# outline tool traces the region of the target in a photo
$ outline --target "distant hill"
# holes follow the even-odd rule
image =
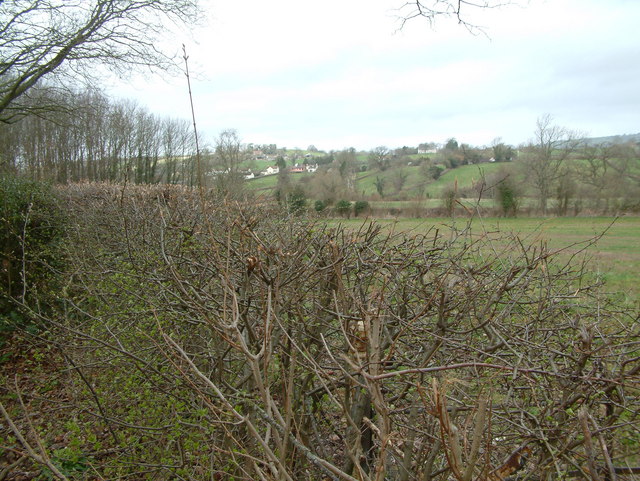
[[[631,142],[640,142],[640,133],[633,134],[627,134],[611,136],[599,137],[595,137],[584,139],[591,145],[596,145],[605,143],[610,144],[621,144]]]

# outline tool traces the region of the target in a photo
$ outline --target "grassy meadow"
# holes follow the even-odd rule
[[[471,189],[481,179],[482,175],[489,175],[505,167],[505,163],[499,164],[465,165],[445,172],[436,180],[428,180],[422,175],[419,166],[402,166],[384,171],[370,170],[358,173],[356,180],[355,190],[359,195],[368,196],[377,195],[376,182],[378,178],[383,179],[385,186],[384,190],[385,196],[393,198],[400,194],[404,198],[425,197],[438,200],[443,190],[457,182],[460,189]],[[274,189],[277,184],[278,175],[271,175],[248,180],[246,184],[247,188],[256,192],[265,193]],[[394,179],[399,173],[407,177],[400,191],[395,190]],[[290,180],[294,183],[313,174],[292,174]]]
[[[572,255],[590,246],[573,261],[587,257],[590,271],[600,280],[604,281],[606,291],[623,298],[625,302],[639,303],[640,299],[640,218],[628,216],[615,219],[610,217],[532,218],[475,218],[471,220],[464,218],[455,219],[445,218],[406,219],[381,219],[375,221],[397,232],[401,231],[418,235],[433,232],[438,229],[440,233],[448,231],[453,226],[459,229],[464,228],[470,221],[472,237],[486,235],[497,239],[504,233],[517,234],[525,244],[535,244],[544,243],[553,250],[560,250],[559,259],[569,261]],[[364,222],[361,218],[351,220],[331,221],[356,228]],[[496,240],[495,248],[500,250],[500,241]]]
[[[381,172],[376,170],[370,170],[358,174],[356,182],[356,191],[364,195],[371,195],[376,194],[376,181],[378,177],[385,181],[385,195],[393,196],[399,193],[394,190],[394,177],[400,172],[407,177],[401,192],[410,198],[419,194],[432,198],[439,198],[443,190],[457,182],[459,188],[471,189],[484,175],[489,175],[496,172],[505,167],[506,163],[492,164],[487,163],[479,165],[466,165],[446,171],[436,180],[429,180],[424,177],[419,166],[408,166],[398,167]]]

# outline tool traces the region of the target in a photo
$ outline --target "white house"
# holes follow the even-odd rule
[[[269,166],[261,173],[264,175],[271,175],[279,173],[279,167],[277,166]]]

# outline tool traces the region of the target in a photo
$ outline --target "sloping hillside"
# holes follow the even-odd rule
[[[403,200],[418,197],[439,198],[446,187],[452,186],[457,182],[458,191],[472,191],[482,177],[490,175],[512,164],[508,163],[485,163],[474,165],[467,165],[447,170],[436,180],[426,177],[419,166],[393,166],[384,171],[373,169],[358,173],[356,177],[355,196],[379,196],[376,184],[380,179],[383,183],[383,198],[389,200]],[[278,181],[278,175],[271,175],[248,180],[245,185],[251,190],[264,194],[274,190]],[[316,174],[291,174],[290,179],[294,185],[304,179],[303,183]],[[403,182],[398,179],[404,177]]]

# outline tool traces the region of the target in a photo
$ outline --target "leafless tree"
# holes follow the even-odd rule
[[[407,22],[416,18],[426,18],[431,25],[438,20],[443,19],[453,19],[473,33],[480,32],[483,30],[472,18],[475,11],[483,9],[491,9],[498,8],[513,4],[518,2],[511,0],[409,0],[399,10],[399,15],[401,22],[401,28]]]
[[[356,161],[356,152],[354,148],[348,148],[350,149],[345,149],[335,154],[335,159],[332,167],[336,169],[344,183],[344,186],[347,192],[354,192],[356,188],[356,172],[357,168]]]
[[[170,25],[194,24],[199,20],[198,0],[7,0],[0,3],[0,121],[9,122],[25,112],[44,108],[24,100],[31,89],[43,80],[68,74],[77,81],[78,75],[89,75],[88,65],[93,71],[100,65],[120,72],[133,68],[141,67],[155,70],[171,68],[174,62],[171,54],[160,49],[158,40]]]
[[[331,204],[340,199],[349,197],[350,193],[344,178],[340,174],[339,169],[334,166],[318,171],[311,179],[309,186],[310,192],[312,196],[325,202]]]
[[[214,156],[214,167],[223,171],[236,173],[240,170],[240,165],[245,159],[245,153],[238,132],[234,129],[226,129],[220,133],[216,140]]]
[[[151,183],[164,181],[172,183],[190,182],[191,170],[190,156],[194,149],[187,122],[174,119],[162,119],[131,101],[113,102],[96,89],[69,92],[56,92],[56,97],[50,100],[58,106],[57,114],[44,117],[36,115],[28,115],[13,123],[0,125],[0,154],[8,168],[38,180],[48,180],[61,183],[84,181],[129,181],[137,183]]]
[[[161,136],[160,134],[161,122],[156,116],[144,110],[140,109],[136,113],[134,120],[135,128],[135,170],[134,179],[136,183],[143,183],[147,184],[154,183],[160,180],[157,171],[158,163],[161,152]]]
[[[578,150],[581,142],[578,134],[553,124],[553,118],[548,114],[538,118],[533,141],[527,146],[523,154],[519,159],[538,197],[540,211],[543,215],[547,215],[548,201],[552,195],[555,183],[567,175],[566,160]]]
[[[242,187],[243,181],[243,177],[240,171],[241,165],[247,158],[246,152],[242,144],[237,131],[233,129],[226,129],[220,133],[216,140],[215,149],[213,155],[212,164],[213,184],[219,192],[225,195],[234,194],[238,194]]]
[[[370,168],[376,168],[382,171],[386,170],[390,166],[391,156],[391,151],[385,146],[379,146],[374,149],[370,151],[368,157]]]
[[[609,199],[607,193],[608,188],[613,180],[607,160],[609,158],[611,150],[607,146],[591,145],[585,144],[580,151],[580,157],[585,161],[574,166],[574,171],[575,177],[588,186],[588,188],[594,201],[593,207],[598,210],[604,209],[605,213],[608,209]],[[604,200],[604,206],[602,205]]]
[[[189,155],[195,152],[195,148],[190,126],[188,120],[170,119],[165,119],[162,128],[162,150],[164,158],[164,176],[166,183],[173,184],[180,183],[185,177],[182,167]]]
[[[406,171],[401,168],[396,168],[392,173],[390,177],[391,182],[396,192],[400,192],[408,179],[409,175]]]
[[[622,144],[612,145],[608,147],[608,154],[606,160],[607,165],[622,177],[628,179],[637,186],[640,186],[640,176],[635,169],[634,166],[640,158],[640,146],[636,143],[626,143]]]

